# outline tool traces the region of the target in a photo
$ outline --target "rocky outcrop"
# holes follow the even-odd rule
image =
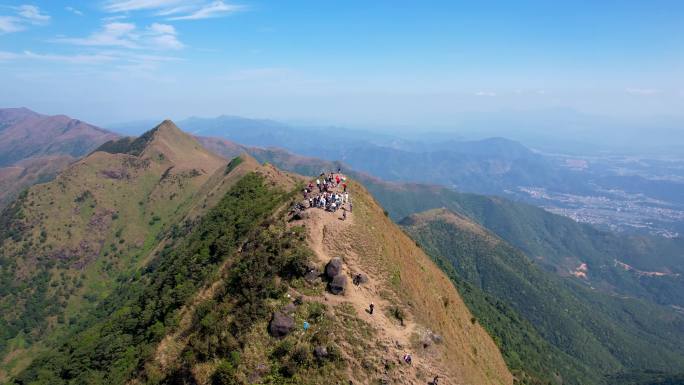
[[[347,284],[347,277],[341,274],[337,274],[332,280],[329,285],[329,291],[333,294],[338,295],[343,294],[346,288]]]
[[[342,260],[339,258],[332,258],[328,263],[325,268],[325,272],[326,276],[330,279],[333,279],[341,273],[342,269]]]
[[[271,320],[269,324],[269,332],[273,337],[280,338],[284,337],[290,334],[294,328],[295,324],[294,319],[290,316],[281,312],[274,312],[272,316]]]

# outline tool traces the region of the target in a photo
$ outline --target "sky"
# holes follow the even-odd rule
[[[682,116],[684,109],[684,1],[643,0],[507,1],[382,1],[182,0],[0,1],[0,107],[24,106],[48,114],[63,113],[101,125],[134,120],[227,114],[290,121],[362,126],[448,126],[465,114],[510,111],[543,111],[565,109],[628,120],[654,116]]]

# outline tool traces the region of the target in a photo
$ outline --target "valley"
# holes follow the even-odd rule
[[[572,157],[553,155],[558,164],[586,179],[586,185],[576,190],[565,185],[560,188],[553,186],[540,187],[532,186],[519,186],[515,189],[505,191],[506,196],[536,205],[556,214],[563,215],[581,223],[587,223],[611,231],[631,233],[645,233],[668,238],[679,237],[684,227],[684,182],[684,159],[670,157],[663,159],[612,156]]]

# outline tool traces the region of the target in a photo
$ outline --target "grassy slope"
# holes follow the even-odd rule
[[[18,163],[8,167],[0,168],[0,210],[13,201],[18,195],[22,191],[26,188],[35,184],[48,182],[53,179],[60,172],[67,168],[75,159],[69,156],[45,156],[47,157],[32,158]]]
[[[511,378],[498,350],[487,333],[478,325],[472,323],[470,313],[450,281],[410,238],[403,233],[385,214],[377,202],[363,186],[353,181],[350,187],[353,199],[353,213],[355,220],[352,231],[340,243],[344,244],[339,247],[341,256],[345,247],[351,247],[358,256],[365,271],[370,271],[395,294],[398,307],[405,309],[416,318],[416,322],[441,334],[444,338],[444,354],[443,359],[456,365],[462,377],[474,383],[482,383],[491,381],[495,383],[508,383]]]
[[[242,175],[205,215],[192,216],[174,228],[142,274],[132,274],[97,308],[86,314],[57,348],[40,356],[17,379],[23,383],[161,383],[238,384],[256,382],[274,384],[347,384],[349,379],[378,377],[377,367],[364,361],[384,362],[384,370],[391,370],[395,364],[382,357],[381,341],[373,341],[375,331],[365,322],[358,319],[354,310],[343,303],[331,307],[319,298],[323,283],[310,284],[301,279],[312,253],[307,247],[304,229],[297,224],[287,225],[283,209],[289,207],[293,194],[297,194],[297,181],[270,167],[262,167],[255,173],[244,173],[241,168],[253,161],[246,159],[243,163],[226,167],[227,176]],[[445,357],[433,357],[455,374],[474,383],[510,384],[511,379],[495,345],[480,327],[470,322],[470,315],[449,281],[416,245],[387,219],[372,198],[355,183],[355,224],[348,236],[355,240],[344,247],[354,247],[378,284],[386,285],[387,295],[412,314],[415,319],[443,336]],[[300,293],[308,297],[294,312],[298,324],[307,319],[311,325],[308,333],[297,332],[281,340],[269,337],[265,332],[270,312],[285,305]],[[329,356],[317,360],[312,353],[315,346],[326,346]],[[219,193],[222,183],[215,183],[211,191]],[[282,188],[292,189],[292,194],[283,194]],[[370,341],[367,350],[356,351]]]
[[[233,184],[229,191],[197,226],[181,226],[170,233],[170,242],[141,274],[129,275],[107,299],[103,304],[92,311],[84,313],[82,320],[70,329],[80,337],[65,339],[60,346],[37,359],[20,377],[21,381],[56,384],[84,381],[88,383],[122,383],[136,373],[140,365],[153,351],[153,347],[176,322],[174,315],[183,303],[211,276],[218,263],[229,255],[281,201],[282,193],[270,190],[263,185],[262,178],[255,174],[248,174]]]
[[[140,156],[96,152],[73,165],[52,182],[33,187],[3,215],[9,220],[0,251],[2,266],[0,282],[3,331],[0,347],[3,356],[2,367],[4,371],[17,371],[36,353],[26,349],[37,341],[45,342],[48,336],[56,336],[64,327],[76,323],[83,309],[95,306],[112,290],[114,283],[120,276],[136,269],[156,244],[160,232],[184,217],[199,190],[216,170],[227,162],[202,150],[196,142],[182,138],[174,127],[163,127]],[[200,168],[175,156],[177,152],[198,155],[203,161]]]
[[[569,383],[601,383],[604,375],[623,370],[646,369],[658,369],[668,371],[680,371],[684,369],[684,349],[672,341],[684,338],[684,319],[654,306],[640,301],[607,296],[567,282],[538,268],[524,255],[497,237],[464,218],[444,210],[434,210],[407,218],[403,222],[408,232],[417,239],[429,254],[453,271],[454,279],[465,281],[477,289],[472,292],[463,284],[462,293],[473,310],[502,344],[521,338],[516,336],[527,329],[512,330],[501,323],[498,315],[503,309],[493,309],[481,300],[478,288],[495,301],[501,300],[534,327],[532,341],[542,338],[544,350],[537,352],[531,351],[532,344],[522,347],[528,354],[515,366],[530,370],[536,365],[548,373],[560,372]],[[509,364],[523,351],[516,351],[513,358],[508,354]],[[510,349],[502,345],[504,355]],[[554,354],[550,359],[543,355]]]

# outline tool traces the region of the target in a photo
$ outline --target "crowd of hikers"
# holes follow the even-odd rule
[[[347,210],[351,212],[353,207],[349,195],[346,177],[341,174],[339,168],[337,173],[321,173],[315,181],[311,181],[306,187],[303,192],[304,198],[307,205],[306,208],[320,208],[330,212],[335,212],[338,210],[343,210],[343,219],[346,219],[346,214]]]

